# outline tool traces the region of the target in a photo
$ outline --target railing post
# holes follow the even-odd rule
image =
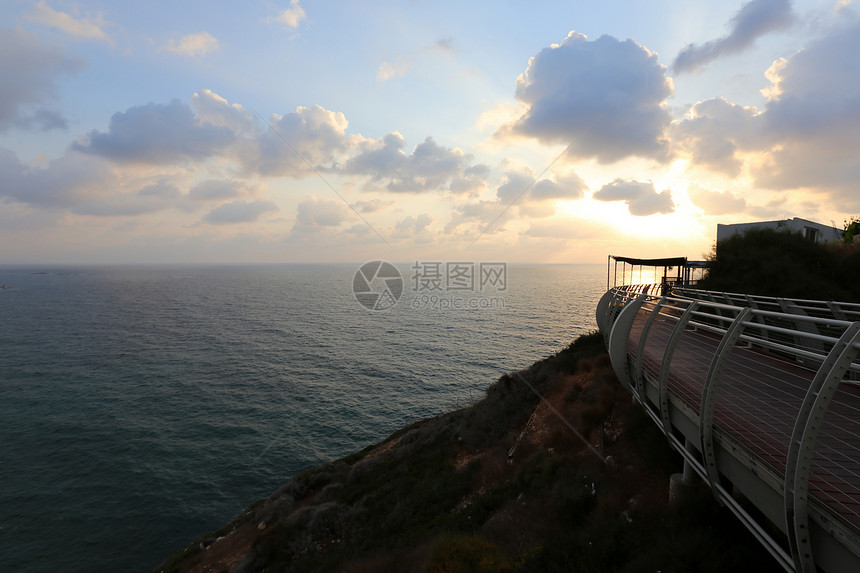
[[[848,327],[822,363],[808,389],[798,415],[793,431],[787,457],[785,479],[785,498],[786,529],[796,572],[813,573],[816,569],[810,540],[808,510],[808,488],[815,443],[829,405],[846,371],[859,352],[856,345],[860,344],[860,322],[855,322]]]
[[[668,379],[670,367],[674,352],[681,335],[692,317],[693,312],[699,307],[700,301],[693,301],[680,317],[667,343],[661,364],[658,382],[658,391],[661,416],[663,424],[663,431],[667,438],[671,435],[672,429],[669,411],[668,388]]]
[[[639,297],[626,303],[612,325],[607,348],[612,366],[621,383],[641,402],[642,399],[631,382],[627,354],[627,345],[631,329],[636,316],[648,295],[640,295]]]
[[[646,321],[640,339],[636,357],[634,361],[634,379],[637,390],[641,396],[645,397],[645,391],[642,370],[642,363],[645,343],[649,331],[652,325],[659,314],[659,310],[665,303],[667,297],[662,297],[655,305],[654,309]]]
[[[834,318],[841,320],[848,320],[839,303],[832,301],[828,301],[827,305],[831,312]]]
[[[742,308],[737,315],[720,342],[713,358],[704,384],[700,414],[700,434],[702,442],[702,453],[708,478],[712,491],[716,492],[720,482],[714,445],[713,421],[716,398],[716,391],[724,368],[730,353],[743,331],[743,323],[751,311],[751,308]],[[716,495],[717,500],[722,504],[722,500]]]
[[[798,304],[793,301],[781,298],[778,299],[781,309],[788,315],[809,316]],[[804,333],[817,335],[821,333],[819,329],[812,324],[805,321],[792,320],[795,330]],[[805,344],[818,351],[824,353],[824,346],[821,341],[808,340]],[[807,360],[803,360],[803,363],[810,367],[818,368],[821,364],[816,362],[811,363]],[[804,341],[801,337],[795,336],[795,344],[802,348],[804,345]]]

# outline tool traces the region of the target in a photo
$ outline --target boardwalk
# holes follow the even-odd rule
[[[860,386],[856,383],[860,366],[855,360],[860,352],[860,323],[821,317],[801,317],[681,297],[664,299],[618,291],[609,291],[598,308],[598,323],[606,338],[616,372],[691,466],[744,522],[787,570],[860,571]],[[752,517],[739,497],[753,503],[762,516]]]

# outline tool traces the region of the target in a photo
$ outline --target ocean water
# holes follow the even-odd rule
[[[267,497],[297,472],[343,456],[381,440],[405,424],[476,401],[501,374],[524,367],[567,346],[578,335],[595,329],[594,310],[606,284],[604,265],[507,265],[503,283],[442,283],[442,290],[428,290],[429,266],[397,265],[404,281],[401,299],[385,311],[368,311],[352,295],[357,265],[0,267],[0,311],[0,570],[21,572],[148,571],[192,539],[221,526],[257,499]],[[369,285],[378,293],[390,282],[376,280]]]

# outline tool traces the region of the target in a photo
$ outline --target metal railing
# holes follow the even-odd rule
[[[680,287],[673,289],[672,294],[679,297],[720,302],[736,306],[748,306],[755,309],[827,318],[832,318],[845,321],[860,321],[860,303],[772,297],[737,293],[719,292]]]
[[[817,566],[829,571],[860,571],[860,386],[851,380],[860,376],[860,322],[811,315],[815,301],[792,301],[805,307],[802,314],[766,310],[764,301],[723,297],[724,303],[715,301],[721,293],[710,293],[709,300],[688,296],[652,296],[645,287],[612,289],[598,302],[597,319],[617,375],[692,468],[709,484],[716,497],[729,507],[788,571],[815,571]],[[751,515],[731,492],[735,490],[752,502],[771,525]],[[773,525],[786,537],[775,535]],[[726,303],[747,300],[747,305]]]

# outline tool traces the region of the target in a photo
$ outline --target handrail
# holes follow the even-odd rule
[[[750,306],[757,308],[763,305],[772,306],[787,314],[801,314],[818,313],[822,316],[827,315],[841,320],[852,321],[860,320],[860,303],[837,301],[830,301],[783,297],[775,297],[725,292],[719,292],[683,287],[675,287],[671,292],[676,296],[697,299],[707,298],[709,296],[721,296],[739,306]]]
[[[607,290],[597,306],[597,323],[607,342],[611,362],[620,380],[669,438],[670,443],[710,485],[716,497],[730,508],[788,571],[815,571],[817,564],[829,571],[860,571],[860,454],[860,388],[855,381],[860,370],[860,322],[847,321],[831,313],[825,317],[797,313],[797,300],[782,304],[792,312],[779,312],[759,307],[764,302],[744,297],[745,304],[735,306],[725,294],[705,291],[706,296],[692,297],[676,290],[669,296],[648,295],[646,287]],[[729,494],[733,488],[720,485],[727,480],[753,503],[771,525],[757,524]],[[822,484],[835,472],[853,476],[854,482]],[[774,524],[786,537],[772,536]],[[847,507],[834,496],[848,496]]]

